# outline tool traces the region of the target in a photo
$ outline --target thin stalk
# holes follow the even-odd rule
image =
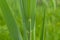
[[[35,38],[36,34],[35,36],[36,31],[35,33],[36,27],[35,29],[36,24],[35,22],[34,27],[34,28],[31,32],[30,30],[31,35],[30,38],[31,40],[35,40],[36,36]]]
[[[36,31],[35,33],[36,27],[36,22],[35,22],[34,33],[34,40],[36,40],[36,34],[35,36]]]

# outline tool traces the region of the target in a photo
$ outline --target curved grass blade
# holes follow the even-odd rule
[[[12,13],[12,12],[9,7],[6,1],[7,0],[0,0],[0,6],[2,10],[4,16],[9,30],[12,40],[22,40],[22,38],[19,31],[17,26],[16,21],[13,16]]]

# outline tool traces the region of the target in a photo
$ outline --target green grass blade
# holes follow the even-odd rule
[[[35,19],[36,7],[36,0],[20,0],[20,5],[22,12],[21,10],[23,22],[25,26],[25,27],[29,33],[28,36],[29,34],[28,39],[29,40],[30,40],[30,29],[31,31],[34,27]],[[30,24],[31,22],[31,26]]]
[[[7,0],[0,0],[0,6],[1,8],[6,21],[9,31],[11,35],[11,38],[14,40],[22,40],[20,33],[17,26],[16,21],[13,16],[12,13],[12,12],[9,7],[6,1]]]
[[[31,25],[30,25],[30,32],[32,33],[30,35],[31,35],[31,38],[30,38],[31,40],[35,40],[35,26],[36,24],[35,24],[35,20],[36,20],[36,0],[30,0],[30,17],[31,19],[30,19],[30,23]],[[35,25],[34,25],[35,24]]]
[[[30,12],[31,16],[30,14],[31,18],[31,27],[30,25],[32,31],[33,28],[34,30],[34,26],[36,18],[35,19],[36,15],[36,0],[30,0]]]
[[[27,40],[27,30],[30,30],[27,28],[28,22],[28,20],[26,15],[26,11],[24,10],[27,10],[23,7],[25,7],[24,2],[24,0],[20,0],[20,7],[22,19],[23,27],[24,31],[24,35],[23,39],[26,40]],[[25,0],[25,1],[26,1],[27,0]]]
[[[25,27],[29,32],[29,28],[30,24],[28,20],[29,20],[29,12],[30,14],[29,10],[30,6],[29,5],[31,4],[27,3],[30,1],[26,0],[20,0],[20,7],[22,16],[23,22],[25,26]]]
[[[36,0],[21,0],[20,3],[21,1],[20,5],[21,3],[20,7],[21,6],[22,13],[25,24],[27,28],[28,31],[29,29],[30,24],[29,21],[30,17],[31,19],[31,23],[32,29],[35,21],[33,20],[35,20],[36,8]],[[30,15],[29,16],[29,14],[30,14]],[[27,24],[26,25],[26,23],[27,23]],[[28,26],[27,27],[27,25],[28,25]]]
[[[40,40],[44,40],[44,33],[45,21],[45,15],[46,13],[45,12],[46,6],[43,4],[42,8],[43,6],[42,10],[43,14],[43,18],[42,21],[43,19],[42,26],[42,27],[40,35]]]

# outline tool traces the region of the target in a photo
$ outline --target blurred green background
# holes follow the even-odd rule
[[[35,33],[35,35],[36,39],[34,40],[40,40],[40,36],[41,30],[43,19],[44,13],[43,15],[44,10],[43,12],[42,8],[46,7],[45,10],[45,21],[44,34],[44,40],[60,40],[60,0],[53,0],[56,2],[54,6],[53,3],[52,4],[51,0],[45,0],[48,1],[44,3],[45,6],[43,6],[43,3],[42,0],[37,0],[36,11],[36,25],[35,30],[36,28]],[[0,40],[11,40],[10,35],[8,30],[7,25],[5,21],[5,19],[2,13],[1,8],[0,9]],[[23,26],[22,25],[21,20],[22,19],[20,15],[19,17],[20,14],[17,14],[18,13],[20,13],[19,8],[19,4],[18,6],[19,2],[20,1],[12,0],[7,0],[7,2],[9,5],[13,10],[15,14],[14,15],[17,21],[18,26]],[[19,27],[20,29],[21,34],[23,35],[23,29],[22,31],[23,27],[21,30],[21,27]],[[33,38],[33,36],[31,37]],[[33,40],[34,39],[32,39],[32,40]]]

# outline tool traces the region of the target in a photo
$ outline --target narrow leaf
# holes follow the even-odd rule
[[[20,33],[17,26],[16,21],[13,16],[12,13],[12,12],[9,7],[6,1],[7,0],[0,0],[0,6],[1,8],[6,21],[7,25],[8,28],[12,39],[15,40],[22,40]]]

